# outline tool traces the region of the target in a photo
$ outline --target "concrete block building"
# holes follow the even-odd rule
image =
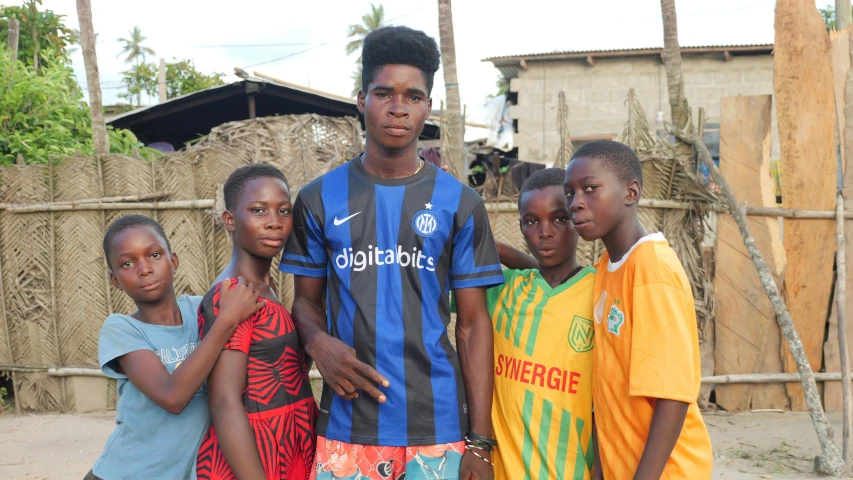
[[[514,144],[518,149],[518,158],[523,161],[550,164],[555,160],[560,142],[557,124],[557,98],[560,91],[565,92],[569,110],[569,128],[575,147],[591,139],[613,139],[620,133],[628,117],[624,103],[629,88],[635,89],[651,124],[661,129],[670,116],[665,68],[662,62],[662,48],[639,48],[633,49],[598,51],[574,51],[493,57],[483,60],[493,63],[510,82],[510,95],[514,105],[510,107],[509,115],[515,122]],[[773,45],[731,45],[721,46],[681,47],[686,95],[696,117],[699,107],[704,108],[710,135],[706,135],[706,142],[712,146],[715,126],[719,122],[721,98],[726,96],[773,94]],[[778,136],[776,132],[774,105],[773,120],[773,144],[771,158],[778,159]]]

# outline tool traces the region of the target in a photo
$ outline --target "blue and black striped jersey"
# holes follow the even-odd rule
[[[300,191],[294,207],[294,230],[280,262],[280,270],[297,275],[327,278],[326,303],[328,332],[355,349],[358,359],[372,366],[390,381],[390,386],[383,389],[388,401],[381,404],[364,394],[351,402],[339,398],[330,388],[324,388],[316,433],[330,439],[360,444],[391,446],[426,445],[460,441],[468,428],[467,404],[458,357],[448,337],[450,289],[494,286],[504,281],[487,214],[480,195],[428,162],[419,173],[404,179],[381,179],[366,172],[359,157],[311,182]]]

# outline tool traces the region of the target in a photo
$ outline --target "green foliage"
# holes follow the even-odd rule
[[[207,75],[199,71],[192,60],[179,60],[173,57],[173,62],[166,62],[166,77],[167,97],[172,98],[205,89],[224,84],[225,73],[214,73]]]
[[[79,36],[64,24],[65,16],[57,14],[50,10],[39,11],[38,7],[42,4],[42,0],[27,0],[20,6],[8,6],[0,5],[0,44],[5,45],[8,34],[8,18],[18,19],[20,23],[18,54],[18,59],[28,66],[33,66],[37,47],[38,47],[38,63],[40,68],[45,58],[51,55],[55,55],[67,62],[70,46],[79,42]]]
[[[157,67],[150,63],[138,63],[122,73],[122,84],[126,87],[126,92],[118,94],[119,98],[126,98],[131,104],[135,97],[139,108],[142,104],[142,94],[145,93],[150,96],[156,95],[158,91],[157,73]]]
[[[225,73],[204,74],[196,68],[193,61],[188,59],[180,60],[173,58],[172,62],[166,62],[166,78],[167,98],[172,98],[205,89],[224,84]],[[138,63],[122,73],[122,82],[127,90],[118,96],[127,99],[132,103],[135,98],[137,107],[142,105],[141,98],[143,93],[156,97],[159,93],[159,76],[158,67],[152,63]]]
[[[83,95],[73,76],[72,69],[62,62],[51,62],[41,66],[38,71],[19,61],[11,61],[7,49],[0,49],[0,164],[15,164],[17,154],[22,154],[28,163],[46,163],[51,156],[69,156],[78,151],[91,154],[93,150],[92,143],[91,121],[88,107],[83,100]]]
[[[94,153],[89,106],[83,101],[83,94],[74,78],[72,69],[50,50],[44,51],[57,60],[44,63],[38,70],[11,59],[7,50],[0,48],[0,165],[15,164],[18,154],[22,155],[26,163],[46,164],[51,158],[59,158],[79,153],[90,155]],[[145,159],[160,154],[155,150],[147,148],[129,131],[110,128],[110,152],[129,155],[135,152]]]
[[[832,5],[827,5],[825,8],[819,9],[821,15],[826,26],[827,33],[828,32],[833,29],[836,29],[836,16],[835,7]]]

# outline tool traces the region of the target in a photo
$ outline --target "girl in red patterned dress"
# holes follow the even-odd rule
[[[264,308],[241,325],[226,345],[208,380],[209,402],[213,423],[200,448],[197,465],[198,479],[283,480],[308,480],[312,469],[315,449],[314,425],[316,408],[309,382],[306,360],[289,312],[278,300],[270,273],[272,259],[281,252],[292,230],[291,198],[284,174],[270,165],[250,165],[234,171],[224,185],[226,210],[222,217],[226,229],[232,236],[232,259],[219,277],[244,277],[253,283],[267,301]],[[210,330],[219,309],[220,288],[217,283],[205,296],[199,308],[199,332],[202,337]]]

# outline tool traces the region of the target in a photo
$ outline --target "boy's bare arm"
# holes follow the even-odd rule
[[[680,435],[687,413],[689,404],[679,401],[663,399],[656,399],[653,417],[644,451],[634,477],[634,480],[659,479],[663,472]]]
[[[457,323],[456,328],[457,350],[460,361],[469,409],[469,427],[471,432],[491,438],[494,434],[491,419],[492,396],[494,384],[494,363],[492,322],[487,310],[485,288],[467,288],[454,290],[457,304]],[[460,469],[460,480],[493,480],[493,469],[480,459],[465,451]],[[477,452],[487,456],[488,452]]]
[[[210,411],[213,423],[218,433],[217,439],[227,461],[236,477],[242,480],[262,480],[266,479],[256,441],[242,401],[242,393],[245,385],[248,355],[238,351],[227,350],[222,352],[209,378],[208,386]]]
[[[241,322],[250,317],[264,306],[264,300],[258,302],[259,294],[250,281],[246,282],[240,276],[237,287],[229,289],[224,280],[221,286],[220,314],[216,321],[195,350],[170,374],[155,353],[149,350],[140,350],[129,353],[117,359],[122,371],[137,388],[160,407],[172,414],[180,414],[190,402],[210,373],[220,353]]]
[[[523,270],[530,269],[534,269],[540,266],[534,257],[520,250],[514,248],[502,242],[496,240],[495,243],[501,264],[511,269]]]

